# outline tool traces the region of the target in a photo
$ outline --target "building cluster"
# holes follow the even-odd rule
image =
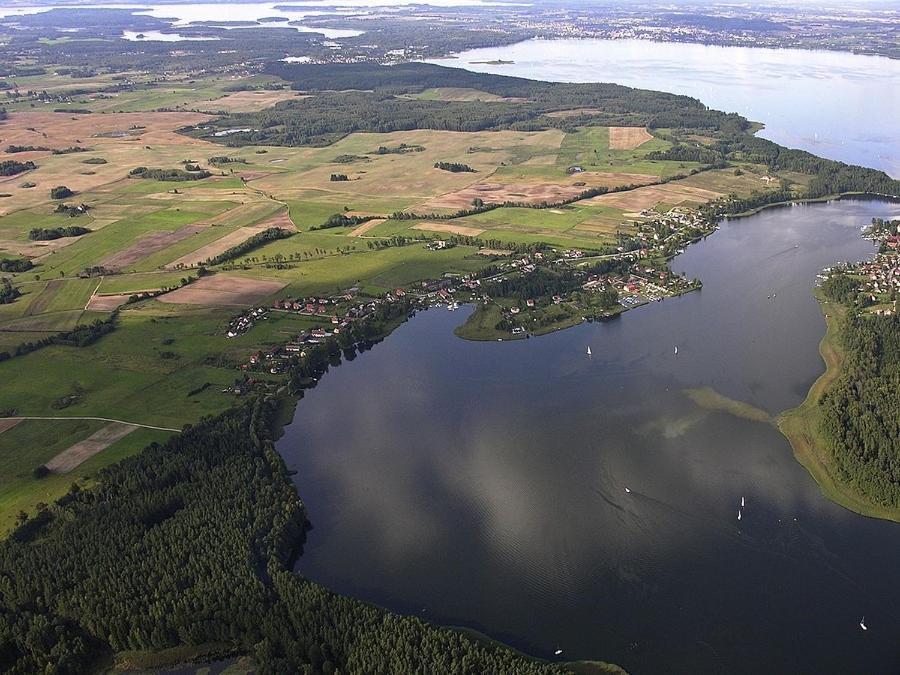
[[[267,314],[267,310],[263,308],[255,308],[246,311],[237,317],[231,320],[228,326],[226,334],[227,338],[234,338],[247,332],[258,321],[266,318]]]
[[[864,228],[865,238],[875,241],[879,246],[879,252],[872,259],[850,264],[844,264],[831,268],[827,268],[819,276],[819,280],[823,281],[836,272],[848,275],[859,283],[858,297],[870,312],[881,315],[892,315],[898,313],[898,300],[900,300],[900,221],[879,221],[871,227]]]

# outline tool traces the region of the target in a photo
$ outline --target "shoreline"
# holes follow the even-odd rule
[[[852,490],[852,486],[837,479],[829,469],[829,459],[824,448],[818,428],[821,418],[818,400],[840,375],[843,353],[839,343],[840,324],[847,311],[837,304],[826,300],[817,292],[816,297],[826,322],[826,332],[819,344],[819,351],[827,369],[815,380],[803,402],[798,406],[780,413],[775,420],[777,428],[788,440],[792,448],[794,457],[809,473],[816,482],[825,498],[861,516],[891,521],[900,523],[900,511],[874,504],[861,495]]]

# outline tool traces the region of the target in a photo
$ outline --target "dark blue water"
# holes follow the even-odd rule
[[[612,660],[634,673],[747,672],[900,673],[900,525],[859,517],[825,500],[775,427],[696,406],[683,390],[705,386],[773,413],[798,404],[824,367],[816,349],[825,325],[810,291],[817,271],[834,260],[867,256],[873,248],[859,237],[859,226],[876,216],[900,215],[900,207],[880,202],[844,201],[772,210],[730,223],[677,259],[676,268],[704,280],[703,291],[634,310],[607,324],[588,324],[543,338],[499,344],[465,342],[451,333],[464,314],[431,309],[404,325],[372,351],[333,370],[300,404],[279,448],[291,469],[314,526],[297,570],[335,590],[443,623],[475,627],[535,654]],[[747,504],[742,522],[735,520],[741,495]],[[864,613],[870,631],[857,627]]]

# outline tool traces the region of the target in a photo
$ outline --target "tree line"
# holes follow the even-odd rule
[[[4,160],[0,162],[0,176],[5,177],[13,176],[36,168],[36,164],[32,161],[20,162],[16,160]]]
[[[94,343],[102,337],[112,332],[116,327],[119,312],[115,311],[106,319],[99,319],[89,324],[80,324],[68,330],[34,341],[25,342],[16,346],[12,353],[5,351],[0,352],[0,361],[4,361],[14,357],[21,356],[51,345],[67,346],[79,348],[85,347]]]
[[[129,177],[147,179],[170,182],[180,182],[202,180],[212,175],[209,171],[203,170],[187,171],[179,169],[169,169],[140,167],[136,167],[129,172]]]
[[[89,228],[81,226],[70,226],[66,227],[46,228],[35,228],[29,231],[29,239],[35,241],[45,241],[68,237],[77,237],[92,232]]]
[[[293,232],[277,227],[272,227],[264,230],[253,235],[244,241],[211,258],[207,262],[208,265],[217,265],[239,257],[263,245],[275,240],[282,239],[292,236]]]
[[[33,263],[28,258],[0,258],[0,272],[15,273],[20,273],[28,271],[34,267]]]

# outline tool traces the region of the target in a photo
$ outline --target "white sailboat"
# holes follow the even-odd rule
[[[742,518],[742,513],[740,509],[739,509],[737,517],[737,519],[739,522]]]
[[[676,345],[674,348],[674,355],[676,355],[677,357],[678,352],[678,348]]]
[[[624,488],[626,493],[629,494],[631,493],[631,491],[627,486]]]
[[[742,495],[741,500],[741,507],[743,508],[745,505],[745,499]]]
[[[590,355],[591,357],[592,353],[590,346],[588,346],[586,352],[589,357]]]
[[[864,631],[867,631],[867,627],[865,623],[865,618],[864,615],[859,623],[860,628]]]
[[[560,649],[556,649],[558,650],[555,650],[554,655],[558,656],[562,654],[564,650]]]

